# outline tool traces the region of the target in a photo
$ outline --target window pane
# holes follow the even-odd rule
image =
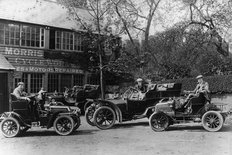
[[[48,92],[53,92],[57,91],[58,93],[59,89],[59,75],[57,74],[48,74]]]

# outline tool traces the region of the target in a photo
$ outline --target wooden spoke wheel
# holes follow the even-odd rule
[[[53,125],[56,132],[60,135],[69,135],[73,130],[74,126],[74,122],[72,118],[73,117],[67,116],[63,115],[65,116],[58,116],[55,120]]]
[[[103,129],[103,130],[111,128],[115,123],[116,119],[116,117],[115,113],[112,108],[105,106],[103,106],[99,108],[95,111],[94,116],[94,120],[95,124],[99,129]]]
[[[85,118],[88,124],[92,126],[95,126],[94,120],[94,116],[95,108],[90,106],[90,107],[87,108],[85,112]]]
[[[167,129],[169,125],[169,118],[163,113],[155,113],[151,115],[149,119],[149,124],[152,129],[153,130],[157,132],[159,132],[163,131]]]
[[[202,118],[202,124],[205,130],[206,129],[207,131],[214,132],[218,131],[222,128],[223,124],[224,120],[223,122],[223,117],[219,112],[215,111],[209,111],[205,113]]]
[[[12,117],[7,117],[9,118],[5,118],[1,123],[1,129],[2,133],[5,137],[9,138],[17,136],[20,132],[20,125],[17,119],[16,119]]]

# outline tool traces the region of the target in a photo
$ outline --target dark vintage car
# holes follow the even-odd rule
[[[56,105],[63,106],[61,105],[70,106],[76,106],[79,108],[80,108],[82,114],[84,114],[87,107],[91,105],[93,101],[93,99],[97,99],[99,97],[100,93],[99,85],[93,85],[87,84],[83,86],[74,86],[73,88],[69,89],[70,88],[65,88],[65,92],[63,93],[56,93],[49,95],[47,95],[48,101],[54,103],[54,105]]]
[[[5,112],[1,115],[0,119],[1,125],[0,123],[0,127],[2,134],[6,137],[14,137],[24,133],[29,129],[36,126],[37,127],[45,128],[50,129],[48,128],[54,127],[55,131],[60,135],[66,135],[70,134],[80,126],[80,110],[78,107],[64,106],[58,106],[46,105],[44,100],[44,96],[42,100],[37,100],[36,95],[28,96],[31,100],[30,102],[23,100],[19,100],[11,93],[11,104],[12,110],[9,112]]]
[[[166,100],[161,100],[160,102],[156,104],[154,113],[150,116],[149,123],[151,128],[155,131],[163,131],[165,130],[171,125],[179,123],[202,123],[203,127],[208,131],[215,132],[215,131],[219,131],[222,127],[226,117],[229,113],[230,112],[226,112],[222,111],[223,107],[223,104],[219,105],[216,106],[215,104],[211,103],[209,99],[207,99],[204,93],[198,93],[198,95],[193,97],[186,101],[186,97],[180,98],[173,98]]]
[[[152,110],[156,104],[157,104],[160,99],[172,97],[176,96],[180,96],[181,88],[181,84],[179,83],[169,83],[165,84],[162,84],[154,85],[153,89],[149,90],[145,94],[141,94],[140,91],[136,90],[135,88],[131,87],[123,94],[122,98],[118,99],[95,100],[93,104],[89,107],[86,110],[85,116],[87,121],[90,125],[96,125],[98,128],[103,129],[107,129],[112,127],[115,123],[117,121],[120,123],[124,122],[122,121],[127,121],[135,119],[140,119],[145,117],[149,118],[149,117],[153,112]]]

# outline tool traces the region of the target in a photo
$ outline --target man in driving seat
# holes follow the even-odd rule
[[[14,90],[13,93],[13,96],[14,94],[17,99],[26,100],[29,102],[30,102],[30,100],[27,96],[26,98],[24,94],[26,93],[22,90],[24,90],[24,83],[22,82],[18,82],[17,86]]]
[[[207,101],[211,101],[210,100],[208,95],[210,91],[209,92],[209,87],[208,83],[203,80],[203,76],[202,75],[198,75],[196,78],[198,81],[198,83],[196,87],[193,91],[185,91],[184,89],[184,93],[189,93],[188,97],[186,99],[185,103],[189,101],[189,99],[193,97],[196,97],[200,94],[198,93],[203,93]],[[189,106],[191,106],[187,103],[185,106],[186,109]]]

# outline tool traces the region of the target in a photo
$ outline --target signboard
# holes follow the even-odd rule
[[[44,52],[43,50],[31,49],[18,48],[8,47],[0,47],[0,51],[16,69],[17,72],[28,72],[57,73],[66,73],[79,74],[83,74],[83,70],[80,70],[79,67],[73,64],[66,63],[63,61],[58,60],[44,59]]]

